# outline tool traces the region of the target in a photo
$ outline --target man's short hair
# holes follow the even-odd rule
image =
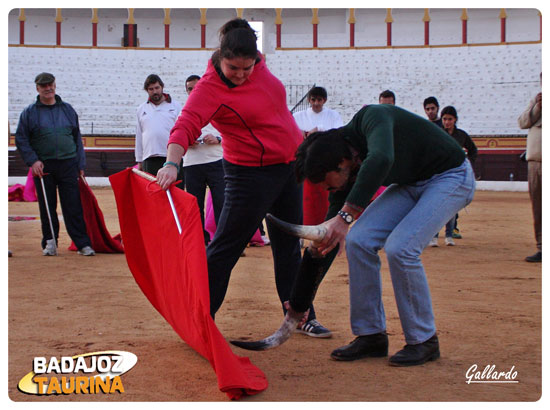
[[[186,84],[191,81],[195,81],[195,80],[197,81],[201,79],[201,77],[197,75],[191,75],[185,80],[185,84]]]
[[[164,84],[159,76],[155,74],[150,74],[146,79],[144,83],[144,90],[147,90],[152,84],[159,83],[161,87],[164,87]]]
[[[322,87],[317,86],[310,89],[308,93],[307,98],[309,99],[312,97],[318,97],[322,98],[326,101],[328,99],[328,95],[326,89]]]
[[[426,98],[423,103],[423,107],[425,108],[428,104],[433,104],[438,108],[439,108],[439,104],[437,98],[433,96],[429,96],[431,97]]]
[[[352,153],[344,137],[340,128],[310,134],[298,148],[296,153],[295,172],[297,180],[300,183],[306,179],[315,184],[319,183],[324,181],[328,172],[339,170],[339,164],[345,159],[352,159]]]
[[[379,94],[379,101],[382,98],[393,98],[393,99],[395,103],[395,95],[392,91],[388,90],[386,90]]]
[[[452,106],[447,106],[442,109],[440,114],[442,118],[445,115],[450,115],[454,117],[456,119],[458,119],[457,112],[457,110]]]

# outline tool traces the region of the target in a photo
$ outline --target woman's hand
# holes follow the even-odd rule
[[[172,165],[166,165],[157,172],[157,183],[162,189],[166,190],[176,181],[177,177],[178,171],[176,167]]]

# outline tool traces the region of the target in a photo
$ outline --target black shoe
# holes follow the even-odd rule
[[[422,343],[413,345],[408,344],[401,350],[394,355],[389,360],[389,364],[395,366],[413,366],[418,365],[435,360],[440,357],[439,345],[437,335],[434,335],[428,340]]]
[[[359,336],[349,344],[334,350],[331,354],[331,358],[334,360],[343,361],[351,361],[368,357],[384,357],[388,355],[388,337],[386,333],[378,333],[378,334]]]
[[[539,251],[538,252],[532,255],[525,258],[525,261],[530,262],[541,262],[542,260],[542,253],[543,252]]]

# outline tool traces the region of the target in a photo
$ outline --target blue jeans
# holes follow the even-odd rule
[[[461,166],[433,176],[430,179],[407,185],[390,185],[381,196],[374,201],[352,227],[346,238],[346,250],[349,264],[350,310],[352,332],[356,335],[368,335],[386,331],[386,321],[382,298],[382,286],[380,274],[381,261],[378,252],[384,247],[387,258],[401,323],[407,344],[418,344],[424,342],[434,335],[436,331],[429,287],[420,255],[437,231],[461,209],[472,201],[475,189],[475,181],[470,163],[466,160]]]

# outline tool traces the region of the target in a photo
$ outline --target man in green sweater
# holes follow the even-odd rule
[[[439,358],[439,347],[428,284],[420,255],[434,234],[457,212],[472,201],[475,189],[475,180],[471,166],[460,146],[441,128],[414,114],[393,105],[369,105],[361,109],[346,126],[338,129],[311,134],[298,149],[296,156],[296,170],[298,179],[321,185],[330,191],[330,207],[324,224],[327,232],[322,242],[313,244],[305,251],[303,264],[324,265],[326,271],[338,251],[345,245],[348,258],[352,331],[357,337],[354,341],[333,351],[331,357],[336,360],[350,361],[366,357],[379,357],[388,355],[388,340],[382,296],[379,250],[385,248],[400,318],[407,345],[390,358],[390,365],[401,366],[417,365]],[[295,290],[289,304],[296,311],[301,311],[302,307]],[[367,209],[370,199],[382,184],[388,187]]]

